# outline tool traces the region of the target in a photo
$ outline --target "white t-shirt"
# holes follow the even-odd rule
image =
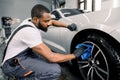
[[[41,35],[40,30],[36,28],[34,24],[30,21],[28,20],[30,19],[27,19],[23,21],[20,25],[20,26],[17,27],[23,26],[21,25],[30,25],[34,27],[25,27],[18,31],[14,36],[10,42],[8,46],[4,60],[2,64],[7,60],[15,56],[21,52],[22,51],[28,48],[28,47],[31,48],[41,43],[42,43]]]

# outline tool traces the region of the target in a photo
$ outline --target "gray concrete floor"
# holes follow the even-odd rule
[[[75,74],[73,70],[73,66],[72,68],[69,64],[65,64],[65,63],[61,65],[62,72],[60,77],[61,78],[57,80],[81,80],[76,76],[75,75]]]
[[[70,65],[65,63],[60,64],[61,66],[62,72],[60,78],[57,80],[81,80],[77,77],[76,77],[72,71],[72,69]],[[0,46],[0,61],[1,61],[4,47],[6,45],[3,44],[1,45]],[[0,70],[0,80],[8,80],[8,79],[2,72],[0,68]]]
[[[3,44],[1,45],[0,43],[0,63],[2,59],[3,54],[2,56],[3,53],[3,50],[5,45]],[[3,74],[1,68],[0,69],[0,80],[8,80],[6,76]]]

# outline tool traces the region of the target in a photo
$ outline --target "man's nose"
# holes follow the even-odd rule
[[[52,21],[49,21],[47,25],[49,26],[52,25]]]

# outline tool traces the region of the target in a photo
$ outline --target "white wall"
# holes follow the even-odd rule
[[[77,0],[66,0],[66,4],[65,7],[68,8],[77,8]]]
[[[120,7],[120,0],[102,0],[102,10],[105,9],[113,8]]]
[[[51,3],[50,5],[51,0],[0,0],[0,27],[1,25],[1,18],[2,16],[6,16],[14,18],[19,18],[21,21],[29,17],[31,17],[31,11],[32,7],[36,4],[42,4],[46,6],[47,8],[51,9]],[[17,25],[12,25],[15,26]]]
[[[78,3],[76,2],[79,0],[66,0],[66,8],[77,8]],[[87,0],[87,9],[85,10],[89,11],[92,11],[92,0]],[[96,11],[101,9],[101,0],[96,0],[95,3],[96,8],[95,9]],[[81,8],[84,9],[84,7]]]

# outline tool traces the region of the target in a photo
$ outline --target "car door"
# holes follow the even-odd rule
[[[69,35],[66,35],[70,32],[67,28],[61,27],[51,26],[49,27],[47,32],[44,32],[42,31],[43,40],[49,47],[50,48],[54,51],[56,52],[65,53],[69,50],[67,48],[69,47],[67,45],[69,42],[67,44],[66,40],[68,41],[70,39],[66,39],[67,37]],[[64,20],[63,19],[60,14],[56,11],[52,12],[52,13],[55,17],[56,19],[61,21],[61,19],[64,21],[67,23],[68,21],[66,19]]]
[[[61,30],[64,28],[59,27],[51,26],[49,27],[47,32],[41,31],[43,39],[43,41],[46,42],[44,43],[50,47],[48,48],[52,48],[50,49],[56,52],[61,52],[59,53],[63,52],[62,53],[66,52],[64,47],[62,46],[61,39]]]
[[[42,30],[43,40],[53,51],[58,52],[63,52],[64,54],[65,50],[63,46],[62,47],[61,38],[61,30],[64,28],[60,27],[52,26],[49,27],[47,32],[43,32]],[[61,16],[57,11],[54,11],[50,14],[54,15],[56,20],[58,20],[62,17]]]

